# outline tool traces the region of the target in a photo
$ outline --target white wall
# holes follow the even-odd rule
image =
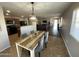
[[[27,25],[29,26],[24,26],[20,27],[21,31],[21,35],[26,33],[29,34],[31,33],[29,32],[33,30],[36,31],[36,26],[32,25]]]
[[[2,8],[0,6],[0,52],[9,47],[10,47],[8,35],[6,27],[5,21]]]
[[[77,41],[75,41],[77,40],[70,35],[71,21],[72,23],[73,10],[78,7],[79,9],[79,3],[73,3],[71,7],[69,7],[69,10],[68,8],[62,16],[63,16],[63,37],[67,48],[70,55],[70,56],[75,57],[79,57],[79,42]]]

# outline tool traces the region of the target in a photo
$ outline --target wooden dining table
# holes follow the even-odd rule
[[[29,51],[30,51],[30,57],[35,57],[35,48],[37,47],[38,43],[41,39],[41,38],[45,33],[45,31],[36,31],[35,33],[31,34],[25,38],[20,40],[21,41],[16,42],[16,46],[17,52],[18,57],[21,57],[22,49],[23,48]]]

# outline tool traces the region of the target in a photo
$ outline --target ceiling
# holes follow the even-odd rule
[[[69,2],[35,2],[34,6],[35,10],[35,15],[41,17],[47,17],[56,16],[60,16],[64,11],[71,3]],[[31,6],[30,2],[0,2],[0,6],[2,6],[5,14],[5,10],[7,10],[7,9],[11,11],[11,15],[20,17],[20,16],[24,15],[22,16],[28,17],[30,15],[31,15],[32,10],[31,12],[32,8],[31,10],[32,4]]]

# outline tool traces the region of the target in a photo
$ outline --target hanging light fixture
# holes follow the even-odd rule
[[[32,14],[30,18],[28,19],[35,21],[37,20],[36,16],[34,14],[34,2],[31,2],[32,6]]]

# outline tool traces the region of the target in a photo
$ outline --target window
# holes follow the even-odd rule
[[[73,11],[73,15],[72,22],[71,26],[70,33],[72,36],[73,37],[78,41],[79,41],[79,9],[77,9]]]

